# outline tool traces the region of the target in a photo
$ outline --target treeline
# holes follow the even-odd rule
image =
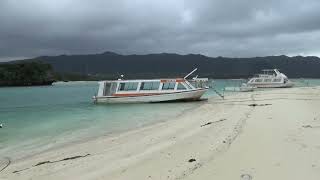
[[[6,82],[18,82],[18,84],[28,84],[31,80],[37,80],[33,82],[48,82],[52,79],[59,81],[75,81],[80,80],[84,81],[108,79],[118,79],[124,73],[126,79],[132,79],[139,78],[143,79],[148,78],[182,77],[195,68],[199,70],[193,75],[199,75],[200,77],[219,78],[223,79],[232,78],[247,78],[261,72],[262,69],[271,69],[276,68],[287,75],[290,78],[320,78],[320,57],[310,56],[305,57],[301,56],[290,57],[282,55],[280,56],[255,57],[251,58],[237,58],[215,57],[209,57],[198,54],[192,54],[184,55],[163,53],[159,54],[135,55],[123,55],[110,52],[106,52],[101,54],[77,55],[44,56],[31,59],[19,60],[9,63],[14,65],[10,68],[17,69],[17,75],[5,75]],[[26,77],[32,78],[30,79],[24,79],[18,74],[26,74],[19,71],[21,64],[26,64],[32,62],[40,63],[38,67],[45,71],[41,72],[36,71],[36,68],[30,68],[31,73],[27,73]],[[31,66],[36,66],[35,64],[28,64]],[[51,72],[49,75],[44,72]],[[48,64],[52,66],[52,68]]]
[[[54,81],[53,70],[50,64],[39,62],[20,62],[18,63],[4,63],[0,64],[0,86],[24,86],[45,85],[51,85]]]
[[[41,61],[45,63],[51,64],[55,72],[59,73],[63,79],[75,79],[80,78],[84,80],[90,79],[119,78],[121,74],[124,74],[126,79],[137,78],[168,77],[183,76],[195,68],[199,68],[195,74],[203,77],[220,78],[246,78],[258,73],[263,69],[271,69],[276,68],[287,75],[290,78],[320,78],[320,58],[311,56],[307,57],[299,56],[292,57],[284,56],[271,56],[263,57],[243,58],[209,57],[197,54],[184,55],[163,53],[161,54],[134,55],[123,55],[110,52],[106,52],[101,54],[77,55],[46,56],[25,60],[26,61]]]

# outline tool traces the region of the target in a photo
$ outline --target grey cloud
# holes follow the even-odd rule
[[[200,53],[210,56],[219,56],[242,57],[284,54],[291,55],[320,55],[320,42],[316,41],[320,36],[320,22],[318,24],[320,3],[316,0],[301,1],[295,0],[272,0],[268,1],[260,0],[202,0],[198,1],[174,0],[151,1],[147,0],[89,0],[30,0],[26,1],[14,0],[1,0],[0,5],[0,61],[18,57],[31,57],[43,55],[74,54],[97,53],[105,51],[113,51],[125,54],[135,53],[140,54],[164,52],[174,52],[183,54],[192,53]]]

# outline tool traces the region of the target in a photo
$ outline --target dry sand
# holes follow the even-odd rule
[[[274,179],[297,179],[320,180],[320,87],[317,88],[296,88],[254,92],[228,96],[225,100],[214,98],[202,103],[199,107],[174,119],[152,125],[116,135],[102,137],[84,142],[72,144],[27,158],[13,162],[0,173],[0,179],[27,179],[40,180],[75,179],[79,180],[120,179],[126,180],[161,179],[224,179],[228,180],[235,179],[263,179],[267,180]],[[247,106],[254,103],[258,106]]]

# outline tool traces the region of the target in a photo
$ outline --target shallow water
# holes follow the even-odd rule
[[[46,149],[70,142],[114,132],[123,131],[160,121],[169,120],[181,114],[185,111],[198,107],[201,102],[179,103],[132,104],[96,105],[92,103],[91,98],[96,92],[98,87],[97,82],[69,82],[67,83],[57,83],[52,86],[0,88],[0,121],[4,126],[0,131],[0,152],[1,156],[7,156],[15,158],[31,153],[36,153]],[[235,86],[239,85],[239,81],[223,80],[216,80],[214,84],[214,88],[220,91],[226,86]],[[320,85],[320,80],[313,80],[299,79],[294,81],[300,86]],[[214,90],[209,90],[204,97],[216,96]]]
[[[34,87],[26,87],[0,88],[0,121],[4,126],[0,131],[0,151],[1,155],[15,156],[20,153],[30,151],[37,152],[65,143],[82,139],[125,130],[149,124],[158,121],[169,120],[182,113],[187,110],[197,107],[200,102],[190,103],[129,104],[97,105],[92,103],[91,97],[96,93],[98,86],[97,82],[72,82],[68,83],[57,83],[52,86]]]

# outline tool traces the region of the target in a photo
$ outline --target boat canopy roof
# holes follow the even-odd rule
[[[264,69],[261,71],[265,74],[272,74],[270,73],[280,74],[280,73],[279,69]]]
[[[269,72],[268,71],[274,72],[276,70],[280,70],[278,69],[263,69],[262,71],[267,72],[265,71]]]
[[[260,74],[255,74],[255,77],[265,77],[269,76],[273,75],[271,76],[276,76],[281,74],[278,69],[264,69],[260,71],[264,72]]]
[[[115,80],[111,80],[99,81],[102,82],[108,82],[110,83],[115,82],[119,83],[117,82],[153,82],[155,81],[166,82],[170,81],[169,82],[173,81],[178,82],[183,82],[187,81],[187,77],[188,77],[194,73],[196,70],[197,72],[197,68],[195,68],[195,69],[185,76],[186,77],[180,78],[169,78],[153,79],[135,79],[129,80],[131,79],[126,80],[122,79]],[[201,81],[202,81],[206,78],[195,78],[198,79]],[[121,79],[123,76],[125,75],[121,75]]]
[[[181,78],[166,78],[162,79],[134,79],[132,80],[128,79],[124,80],[122,79],[114,80],[110,80],[100,81],[103,82],[110,82],[108,83],[117,82],[152,82],[156,81],[163,82],[182,82],[186,81],[185,79]]]

